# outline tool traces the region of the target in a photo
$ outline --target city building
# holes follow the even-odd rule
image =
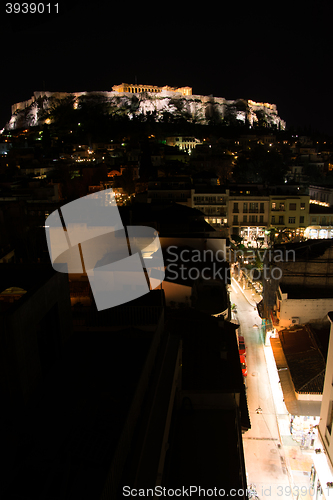
[[[304,237],[311,239],[326,239],[333,238],[333,206],[324,206],[324,202],[320,202],[320,204],[315,203],[311,203],[310,199],[309,212],[309,219],[308,224],[304,233]]]
[[[246,432],[251,426],[247,405],[245,389],[241,370],[236,333],[237,325],[210,317],[198,311],[187,310],[176,312],[170,319],[169,328],[182,339],[182,372],[181,391],[179,397],[180,405],[174,419],[172,445],[168,453],[166,486],[171,488],[192,485],[194,476],[198,484],[223,488],[228,492],[233,488],[239,490],[238,498],[247,498],[246,489],[247,485],[242,438],[242,432]]]
[[[302,237],[308,224],[309,202],[310,197],[307,195],[270,195],[270,212],[269,216],[270,218],[269,223],[271,227],[275,227],[278,229],[286,229],[293,237],[298,236]]]
[[[199,145],[202,144],[199,140],[194,137],[191,137],[174,136],[170,137],[166,137],[166,145],[169,146],[177,146],[180,150],[184,150],[189,153]]]
[[[190,176],[179,176],[177,177],[160,177],[148,182],[148,187],[147,202],[155,204],[169,204],[175,202],[182,205],[191,206],[191,191],[192,185]]]
[[[318,186],[310,185],[309,187],[310,203],[319,205],[324,206],[329,206],[333,205],[333,190],[332,186]]]
[[[269,224],[269,197],[259,187],[248,185],[246,186],[238,186],[230,190],[229,195],[228,224],[230,228],[230,236],[235,235],[240,236],[247,246],[253,246],[257,248],[263,245],[267,245],[267,228]]]
[[[196,185],[191,191],[191,206],[201,211],[205,216],[205,221],[218,231],[222,232],[223,236],[229,237],[228,224],[228,200],[229,190],[219,186],[205,185]]]
[[[282,319],[284,328],[293,324],[293,317],[295,322],[304,323],[314,319],[318,321],[323,320],[326,314],[324,310],[331,298],[333,283],[333,272],[331,265],[333,258],[333,239],[325,240],[308,240],[303,242],[274,245],[274,251],[266,251],[263,257],[263,268],[267,272],[262,281],[263,285],[263,310],[262,317],[272,321],[275,326],[279,326],[278,320]],[[290,308],[288,304],[292,298],[297,309]],[[306,307],[307,303],[312,305],[308,313]],[[280,291],[278,291],[281,283]]]
[[[282,280],[279,285],[277,292],[275,314],[276,312],[276,324],[279,329],[288,327],[297,324],[302,324],[314,322],[321,322],[325,320],[327,310],[333,309],[333,288],[311,287],[307,287],[300,285],[285,284]]]
[[[314,462],[311,473],[311,482],[314,489],[317,493],[317,498],[327,499],[331,495],[333,484],[333,441],[332,436],[333,414],[333,388],[332,384],[333,376],[333,331],[332,327],[333,319],[333,313],[331,309],[327,316],[330,322],[330,336],[327,359],[323,393],[321,406],[319,426],[319,436],[323,449],[319,448],[317,453],[312,457]]]

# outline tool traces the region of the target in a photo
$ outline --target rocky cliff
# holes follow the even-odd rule
[[[130,119],[140,115],[143,120],[149,115],[157,121],[165,121],[170,117],[183,118],[192,123],[205,124],[212,123],[216,124],[223,123],[230,125],[245,123],[252,127],[257,124],[272,128],[285,129],[286,123],[279,117],[276,105],[265,103],[259,103],[249,100],[228,100],[211,96],[192,95],[184,96],[176,92],[163,91],[157,94],[146,92],[139,93],[113,92],[83,92],[75,93],[35,92],[31,99],[13,105],[11,118],[5,129],[12,129],[40,125],[52,122],[55,109],[66,102],[76,109],[88,102],[102,105],[107,113],[115,115],[127,115]]]

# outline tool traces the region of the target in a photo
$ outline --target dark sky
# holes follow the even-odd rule
[[[212,95],[229,99],[244,98],[277,104],[280,117],[287,121],[287,126],[308,126],[333,136],[332,78],[332,1],[247,2],[217,2],[182,4],[174,4],[143,2],[123,2],[119,5],[84,0],[78,1],[58,0],[60,14],[51,16],[36,14],[5,14],[2,18],[1,78],[0,129],[9,118],[11,104],[30,98],[35,90],[66,91],[111,90],[113,85],[124,82],[134,83],[136,76],[138,83],[155,85],[192,86],[194,94]]]

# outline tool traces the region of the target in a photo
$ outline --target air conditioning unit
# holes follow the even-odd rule
[[[300,322],[300,318],[298,317],[293,317],[291,318],[292,320],[292,324],[299,324]]]

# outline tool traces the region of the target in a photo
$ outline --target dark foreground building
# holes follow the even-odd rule
[[[136,300],[107,312],[97,320],[98,312],[91,312],[80,322],[80,311],[71,308],[68,275],[56,273],[48,267],[1,264],[0,297],[1,394],[3,410],[1,416],[2,453],[4,460],[1,497],[7,500],[64,499],[97,500],[124,498],[124,487],[133,488],[175,487],[179,485],[195,484],[208,488],[246,488],[246,482],[241,433],[250,427],[234,326],[193,309],[170,311],[165,308],[163,290],[156,290]],[[77,316],[73,327],[72,310]]]

